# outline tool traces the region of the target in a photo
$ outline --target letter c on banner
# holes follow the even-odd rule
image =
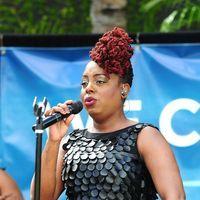
[[[180,147],[185,147],[190,146],[196,143],[200,140],[200,134],[199,134],[195,131],[193,131],[189,133],[186,135],[177,135],[174,131],[171,125],[173,116],[177,111],[182,110],[182,109],[191,111],[192,113],[196,113],[200,108],[200,103],[191,99],[183,98],[179,99],[178,99],[171,102],[165,106],[160,116],[159,124],[161,133],[162,133],[168,142],[173,145]]]

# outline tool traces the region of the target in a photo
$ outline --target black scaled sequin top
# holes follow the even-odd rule
[[[144,124],[140,123],[111,133],[91,133],[86,130],[75,130],[70,135],[67,142],[63,145],[63,149],[67,151],[64,157],[64,164],[62,174],[62,180],[66,189],[66,194],[69,200],[75,200],[79,199],[83,200],[90,199],[109,199],[113,200],[117,199],[122,200],[150,200],[157,199],[156,191],[149,173],[139,155],[136,143],[138,135],[141,129],[151,124]]]

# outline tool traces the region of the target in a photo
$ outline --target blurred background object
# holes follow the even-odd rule
[[[92,0],[91,9],[90,8],[90,13],[92,24],[92,33],[103,33],[109,30],[116,26],[121,27],[125,29],[127,28],[127,21],[126,17],[125,8],[127,5],[127,0]]]
[[[124,28],[129,32],[165,32],[188,31],[192,31],[199,30],[200,26],[200,0],[119,0],[69,0],[65,1],[59,0],[37,0],[33,1],[17,0],[0,0],[0,11],[1,15],[0,20],[0,33],[19,34],[73,34],[96,33],[101,33],[115,26],[119,26]]]

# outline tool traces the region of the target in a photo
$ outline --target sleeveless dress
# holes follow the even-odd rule
[[[90,133],[87,129],[81,130],[75,130],[69,135],[66,143],[64,143],[63,148],[66,152],[64,158],[62,174],[62,179],[66,192],[67,198],[70,200],[98,200],[110,199],[113,200],[117,199],[122,200],[152,200],[157,199],[156,190],[150,175],[138,152],[136,143],[138,135],[143,128],[147,126],[151,126],[155,128],[152,124],[139,123],[138,124],[116,131],[108,133]]]

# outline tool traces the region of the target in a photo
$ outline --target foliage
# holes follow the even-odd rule
[[[183,5],[182,6],[178,6],[178,4],[176,4],[175,3],[174,8],[178,7],[175,9],[164,19],[161,25],[160,30],[164,32],[182,30],[193,29],[194,31],[195,27],[200,27],[200,3],[199,5],[195,5],[195,4],[189,1],[185,1]]]
[[[83,32],[85,33],[89,33],[91,28],[90,17],[89,18],[90,1],[88,0],[80,1],[82,0],[69,0],[65,1],[57,0],[37,0],[31,1],[27,0],[0,0],[0,11],[1,15],[0,22],[0,29],[1,33],[10,33],[33,34],[71,34]]]
[[[0,0],[0,33],[29,34],[67,34],[90,33],[92,28],[90,16],[90,5],[92,0],[48,0]],[[127,18],[127,28],[129,32],[166,32],[190,30],[197,30],[200,26],[200,0],[127,0],[128,4],[126,8]]]
[[[193,30],[197,30],[200,26],[200,0],[144,0],[140,1],[130,0],[128,7],[128,19],[129,17],[128,25],[129,31],[133,31],[140,30],[143,32],[169,32],[178,31]],[[140,18],[139,22],[137,18]]]

